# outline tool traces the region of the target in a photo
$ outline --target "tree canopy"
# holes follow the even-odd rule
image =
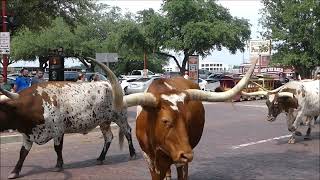
[[[141,67],[143,56],[143,51],[140,43],[134,48],[128,48],[128,46],[123,46],[122,40],[126,38],[127,42],[131,37],[136,38],[132,33],[136,33],[139,37],[139,31],[135,30],[136,26],[133,22],[130,13],[122,16],[118,8],[99,7],[102,8],[106,8],[103,14],[96,12],[93,13],[81,22],[76,23],[75,26],[71,26],[65,22],[63,18],[59,17],[51,21],[51,24],[44,27],[39,28],[39,30],[32,30],[27,27],[23,27],[12,37],[11,48],[12,50],[10,58],[13,62],[20,59],[32,61],[38,58],[47,58],[49,54],[49,49],[63,48],[65,57],[72,57],[77,58],[90,68],[84,57],[95,57],[95,53],[108,52],[114,52],[118,53],[121,59],[117,64],[113,65],[114,70],[117,74],[129,72],[136,68],[143,69],[143,66]],[[159,57],[155,55],[150,55],[149,60],[149,66],[151,71],[161,72],[162,66],[165,62],[165,58]],[[131,32],[129,36],[120,32]]]
[[[262,10],[262,16],[261,23],[268,31],[263,32],[263,36],[273,41],[273,49],[272,62],[275,63],[292,66],[304,77],[310,76],[311,71],[315,66],[320,65],[320,2],[313,0],[296,1],[288,0],[263,0],[264,7]]]
[[[244,51],[245,43],[250,37],[250,26],[247,20],[232,17],[227,9],[219,5],[213,0],[172,0],[168,1],[165,1],[162,6],[162,13],[157,13],[151,10],[146,10],[139,13],[138,22],[144,29],[145,41],[147,42],[149,49],[156,53],[169,57],[174,58],[182,74],[185,70],[188,56],[196,54],[204,57],[211,54],[211,50],[221,50],[224,46],[232,53],[236,53],[237,50]],[[184,57],[181,66],[174,56],[167,52],[169,51],[174,51],[178,53],[183,53]]]
[[[27,0],[29,1],[21,0],[11,0],[7,2],[7,11],[9,16],[13,18],[12,22],[14,25],[14,30],[20,29],[22,27],[27,27],[32,30],[38,30],[51,24],[51,21],[58,17],[63,18],[66,23],[70,25],[74,25],[78,22],[84,20],[85,16],[89,14],[97,8],[97,7],[93,1],[85,0],[52,0],[48,1],[38,0]]]

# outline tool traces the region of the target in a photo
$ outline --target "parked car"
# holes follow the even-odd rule
[[[201,78],[198,79],[198,83],[199,85],[201,90],[206,90],[206,87],[208,83],[207,82],[207,81]]]
[[[122,79],[118,80],[120,81],[120,84],[124,94],[127,95],[128,93],[127,94],[127,89],[131,82],[135,81],[136,79],[137,78],[133,78],[129,79]]]
[[[161,78],[159,77],[148,77],[146,78],[140,78],[133,80],[130,83],[127,88],[125,92],[126,94],[130,94],[135,93],[144,92],[154,80]]]
[[[212,74],[208,76],[205,80],[209,83],[211,83],[219,81],[226,75],[221,73],[215,73],[217,74]]]
[[[79,73],[80,72],[74,71],[65,71],[64,74],[64,80],[67,81],[77,81]],[[100,80],[105,81],[108,79],[103,75],[97,72],[86,72],[85,75],[85,80],[88,81],[89,81],[91,76],[95,74],[98,74],[100,79]]]
[[[204,69],[200,69],[198,70],[199,72],[199,78],[205,79],[209,78],[207,77],[210,76],[212,73],[208,70]]]
[[[128,75],[121,75],[121,78],[124,79],[142,78],[144,74],[144,70],[134,70]],[[147,70],[147,77],[160,77],[160,74],[156,74],[149,70]]]
[[[181,76],[180,72],[164,72],[162,77],[167,78],[171,78]]]

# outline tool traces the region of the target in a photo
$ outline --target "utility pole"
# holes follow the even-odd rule
[[[142,76],[147,77],[148,74],[147,69],[147,55],[145,50],[144,53],[144,70],[143,68],[144,75]]]
[[[6,7],[6,0],[2,0],[2,32],[7,32],[7,24]],[[8,56],[7,54],[3,54],[3,69],[4,81],[7,82],[7,74],[8,62],[9,64],[8,60]]]

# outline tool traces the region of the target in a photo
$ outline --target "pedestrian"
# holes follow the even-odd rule
[[[78,76],[77,82],[84,82],[85,80],[85,74],[81,73],[79,73]]]
[[[45,81],[43,75],[44,77],[44,70],[42,68],[38,68],[36,71],[36,75],[32,78],[31,83],[31,85],[38,84],[36,83],[41,83]]]
[[[9,84],[4,82],[4,75],[2,74],[0,74],[0,87],[1,87],[6,90],[8,91],[12,91],[12,86]]]
[[[90,79],[91,83],[93,81],[99,81],[100,79],[99,75],[97,74],[93,74],[94,75],[91,75]]]
[[[184,79],[185,77],[185,79],[189,79],[188,71],[185,71]]]
[[[24,68],[20,70],[20,76],[16,78],[14,86],[14,92],[18,92],[17,93],[24,89],[29,88],[31,84],[31,80],[29,76],[28,77],[28,73],[29,73],[27,69]]]

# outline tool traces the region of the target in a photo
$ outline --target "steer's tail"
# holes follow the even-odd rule
[[[120,127],[119,130],[119,146],[121,151],[123,148],[124,137],[124,133],[121,129]]]

